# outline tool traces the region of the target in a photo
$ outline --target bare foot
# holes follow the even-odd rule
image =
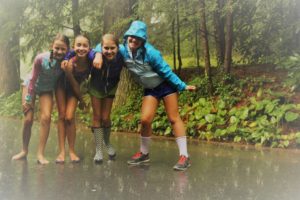
[[[71,162],[75,162],[76,163],[80,161],[80,158],[73,152],[71,152],[69,153]]]
[[[49,161],[44,158],[43,156],[38,156],[37,161],[38,164],[44,165],[49,164]]]
[[[64,163],[65,159],[65,154],[64,153],[60,153],[57,157],[55,161],[55,162],[59,164],[60,163]]]
[[[27,152],[23,151],[22,151],[21,152],[17,154],[12,157],[12,160],[17,160],[26,159],[27,157]]]

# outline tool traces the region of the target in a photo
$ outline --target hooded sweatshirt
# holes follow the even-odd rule
[[[120,45],[119,50],[123,57],[125,62],[126,66],[133,76],[133,78],[145,88],[152,89],[156,87],[166,80],[169,83],[178,90],[181,91],[185,89],[186,85],[171,69],[169,65],[165,62],[160,53],[160,52],[147,42],[147,27],[145,23],[141,21],[134,21],[124,35],[124,45]],[[133,57],[132,53],[129,48],[127,44],[127,40],[128,36],[134,36],[139,38],[143,40],[143,44],[137,51],[136,55]],[[95,49],[96,52],[101,52],[101,45],[99,44]]]
[[[61,69],[60,64],[62,62],[56,61],[58,60],[53,59],[51,63],[50,58],[50,52],[46,52],[41,54],[37,55],[34,61],[32,72],[29,78],[25,81],[25,85],[28,86],[28,95],[31,96],[35,93],[45,92],[52,91],[54,90],[58,79],[63,72]]]

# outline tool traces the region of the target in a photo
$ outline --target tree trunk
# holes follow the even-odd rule
[[[103,30],[102,35],[106,34],[107,32],[108,34],[108,31],[112,23],[111,22],[110,13],[109,15],[110,11],[109,12],[110,8],[109,7],[106,3],[104,7],[103,5]]]
[[[199,74],[200,72],[200,61],[199,63],[200,58],[198,44],[198,27],[199,29],[197,21],[195,21],[195,47],[196,59],[196,63],[198,70],[199,68]]]
[[[124,68],[121,73],[120,81],[118,87],[116,94],[116,97],[114,101],[114,107],[118,107],[124,105],[126,102],[128,96],[130,96],[131,91],[138,87],[136,83],[134,81],[131,75],[126,68]],[[128,0],[128,9],[124,16],[128,16],[127,17],[134,15],[134,4],[135,4],[137,0]]]
[[[110,32],[110,28],[112,27],[115,22],[117,18],[122,18],[121,13],[116,14],[112,14],[117,12],[114,10],[114,6],[116,6],[111,2],[107,0],[106,0],[102,3],[104,3],[103,10],[103,35],[109,32]]]
[[[233,36],[233,2],[232,0],[228,0],[227,2],[227,6],[226,6],[228,10],[227,9],[226,22],[226,35],[225,50],[224,69],[225,73],[230,74],[231,69],[232,57]]]
[[[203,52],[205,64],[205,74],[208,79],[209,83],[208,84],[208,90],[211,96],[213,92],[213,89],[211,75],[211,68],[210,61],[209,46],[207,34],[206,20],[205,13],[205,0],[200,0],[200,7],[201,11],[200,16],[200,33]]]
[[[177,29],[177,50],[178,64],[179,62],[178,67],[178,71],[177,69],[178,74],[180,74],[182,66],[181,52],[180,39],[180,28],[179,13],[179,0],[176,0],[176,13]]]
[[[177,71],[176,58],[176,47],[175,32],[175,19],[173,19],[172,22],[172,32],[171,30],[172,38],[172,43],[173,47],[172,45],[173,53],[173,66],[175,71]]]
[[[300,17],[300,12],[299,14],[300,6],[300,1],[298,0],[296,2],[295,0],[294,15],[295,19],[298,19],[299,21]],[[295,35],[294,39],[295,37],[295,42],[296,46],[298,46],[299,48],[300,44],[300,31],[295,31]]]
[[[224,0],[217,0],[217,7],[215,11],[213,16],[214,26],[214,36],[216,48],[216,52],[217,62],[218,67],[223,65],[224,64],[225,50],[225,42],[224,23],[224,19],[221,15],[220,13],[222,10],[224,6]]]
[[[81,31],[79,17],[78,18],[79,4],[79,0],[72,0],[72,16],[73,28],[74,36],[80,35]]]
[[[129,15],[128,16],[134,15],[135,13],[135,6],[134,8],[135,4],[136,6],[137,0],[128,0],[128,13]]]
[[[0,46],[1,46],[2,50],[0,52],[0,70],[2,75],[0,77],[0,94],[7,95],[9,95],[19,90],[20,88],[20,56],[19,33],[14,33],[16,34],[12,34],[12,36],[9,40],[2,42]]]
[[[116,92],[116,96],[114,102],[113,107],[117,107],[125,105],[127,99],[130,94],[130,91],[132,91],[136,90],[138,86],[134,81],[131,75],[127,69],[128,68],[123,68],[122,73],[121,71],[120,81],[118,85],[118,88]]]

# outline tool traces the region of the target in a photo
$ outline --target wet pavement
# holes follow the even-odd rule
[[[58,152],[56,127],[52,126],[49,140],[47,144],[46,157],[51,163],[45,166],[36,164],[36,154],[38,139],[38,123],[34,123],[29,155],[26,161],[11,161],[11,157],[21,149],[21,120],[1,119],[0,128],[0,200],[28,199],[32,200],[39,199],[47,200],[64,199],[120,199],[125,200],[140,199],[147,200],[174,199],[217,200],[221,199],[242,200],[252,199],[263,200],[293,200],[300,199],[300,155],[299,151],[273,150],[256,150],[251,148],[222,146],[195,142],[189,142],[189,151],[192,161],[192,165],[186,172],[178,172],[171,170],[178,158],[178,150],[174,140],[163,140],[154,138],[151,144],[150,157],[150,165],[128,166],[125,161],[139,148],[139,139],[138,134],[112,133],[112,143],[117,149],[117,159],[109,162],[106,156],[102,165],[93,164],[94,145],[92,135],[88,129],[83,127],[78,129],[76,148],[79,155],[82,159],[80,163],[74,164],[66,160],[65,164],[55,164],[54,161]]]

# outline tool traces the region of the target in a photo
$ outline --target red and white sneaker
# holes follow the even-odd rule
[[[131,159],[127,161],[128,164],[133,165],[138,165],[142,163],[145,163],[150,161],[149,154],[144,154],[141,152],[139,152],[137,153],[131,157]]]
[[[181,155],[176,165],[175,164],[173,168],[174,170],[183,171],[187,169],[187,168],[191,166],[189,157],[188,157]]]

